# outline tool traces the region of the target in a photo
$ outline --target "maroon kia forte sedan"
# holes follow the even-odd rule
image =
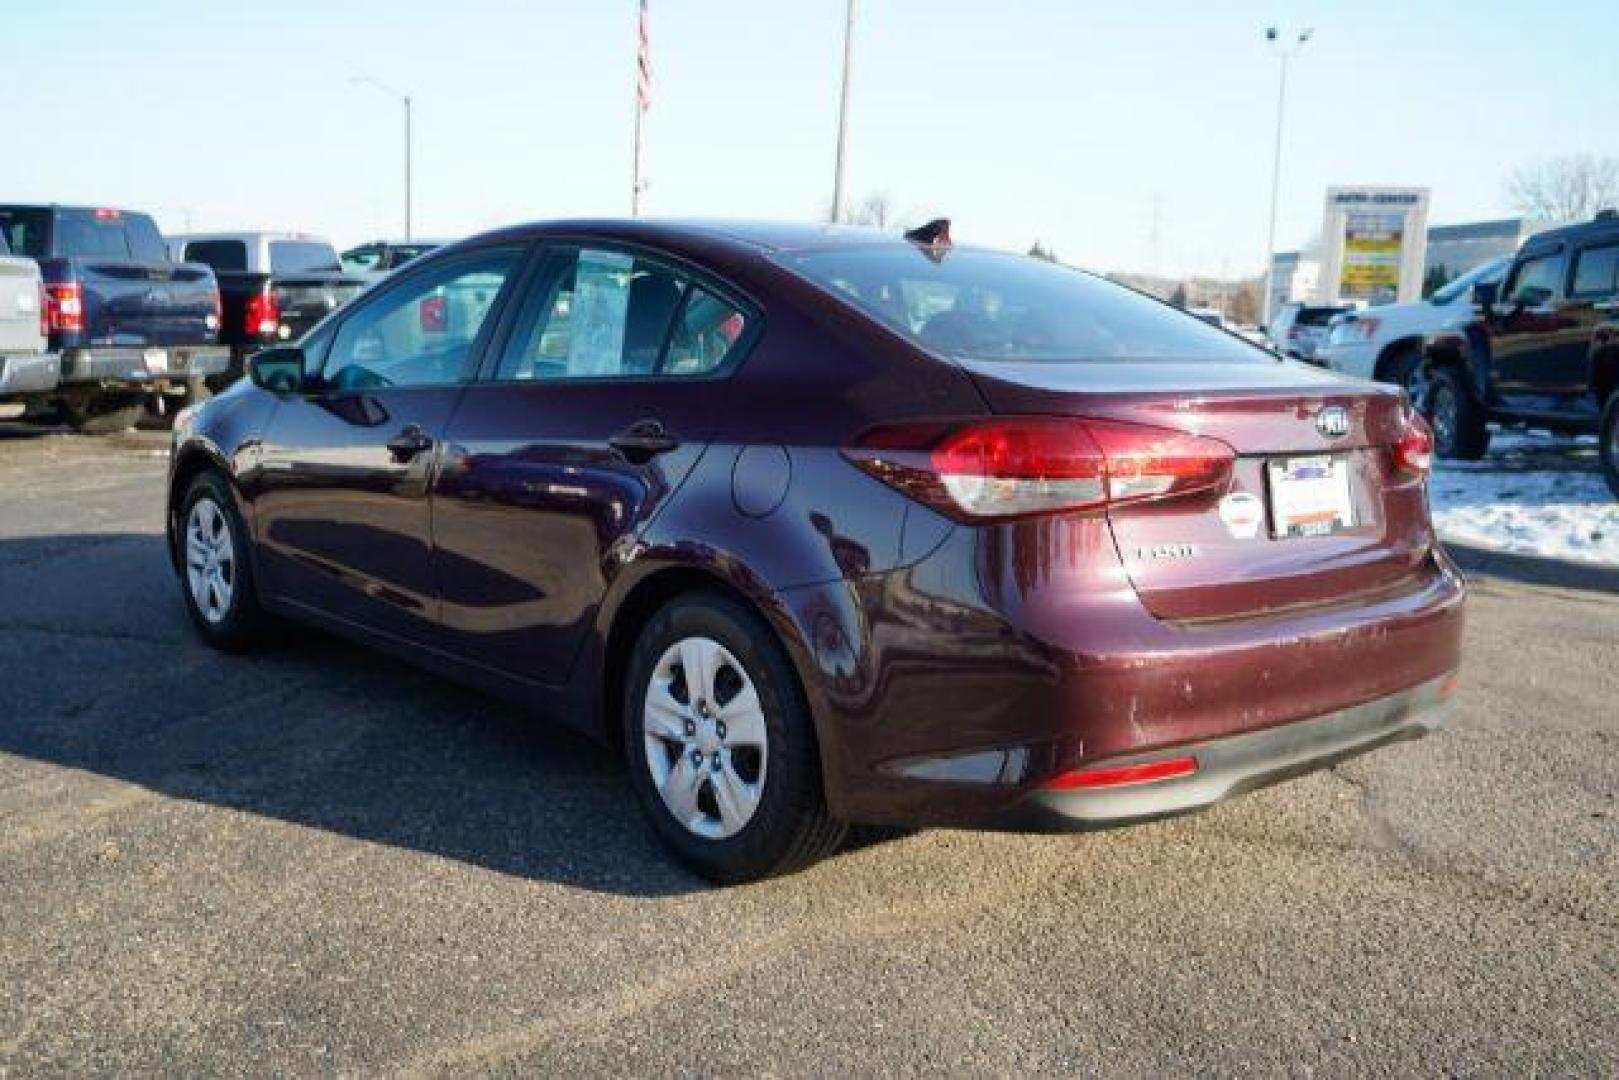
[[[309,621],[560,717],[620,749],[652,828],[688,867],[724,883],[786,871],[835,850],[849,822],[1086,829],[1183,812],[1438,726],[1456,681],[1464,586],[1432,532],[1424,495],[1432,436],[1399,391],[1286,362],[1168,306],[1086,274],[1021,257],[951,246],[940,227],[909,236],[805,225],[588,221],[519,226],[426,255],[323,322],[297,346],[259,353],[246,381],[177,420],[167,515],[172,554],[192,620],[210,644],[239,650],[272,615]]]

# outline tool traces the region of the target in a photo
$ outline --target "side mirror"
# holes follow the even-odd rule
[[[1486,312],[1491,311],[1499,296],[1500,285],[1496,282],[1479,282],[1472,286],[1470,300],[1475,306]]]
[[[303,387],[305,358],[302,349],[296,346],[283,346],[268,349],[255,354],[248,359],[246,363],[248,377],[254,385],[277,394],[295,393]]]

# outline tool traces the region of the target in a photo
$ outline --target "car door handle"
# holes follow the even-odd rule
[[[609,439],[609,445],[631,461],[645,461],[657,455],[675,450],[680,444],[679,440],[670,435],[660,421],[651,418],[641,420]]]
[[[434,439],[419,426],[413,424],[407,426],[386,443],[390,456],[397,463],[407,463],[420,454],[429,450],[434,446]]]

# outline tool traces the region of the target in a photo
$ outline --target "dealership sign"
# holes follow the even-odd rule
[[[1318,286],[1318,299],[1326,303],[1355,300],[1372,304],[1410,301],[1420,298],[1426,243],[1426,222],[1429,192],[1424,188],[1332,187],[1327,192],[1323,233],[1323,264]]]

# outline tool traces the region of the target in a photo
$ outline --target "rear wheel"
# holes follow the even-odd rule
[[[1487,453],[1490,437],[1482,407],[1475,401],[1455,367],[1443,367],[1433,372],[1427,395],[1427,413],[1434,431],[1435,449],[1441,458],[1457,460],[1478,460]]]
[[[68,424],[81,433],[95,435],[114,434],[134,428],[146,412],[145,394],[118,391],[98,391],[87,395],[64,398],[60,403],[60,413]]]
[[[649,621],[633,648],[624,685],[623,740],[633,785],[652,829],[679,861],[700,875],[721,884],[734,884],[789,872],[831,854],[841,844],[847,828],[831,817],[826,806],[814,728],[789,663],[769,626],[741,604],[718,594],[698,593],[675,598]]]
[[[1422,357],[1419,350],[1407,348],[1383,361],[1379,366],[1376,377],[1380,381],[1401,387],[1406,390],[1413,400],[1420,400],[1417,395],[1418,368]]]
[[[1609,398],[1602,414],[1599,439],[1601,464],[1605,480],[1615,496],[1619,499],[1619,391],[1615,391]]]
[[[256,593],[248,534],[235,508],[235,501],[225,480],[215,472],[204,472],[192,482],[181,508],[179,540],[180,574],[187,611],[198,631],[208,644],[225,651],[241,651],[258,641],[266,620]]]

